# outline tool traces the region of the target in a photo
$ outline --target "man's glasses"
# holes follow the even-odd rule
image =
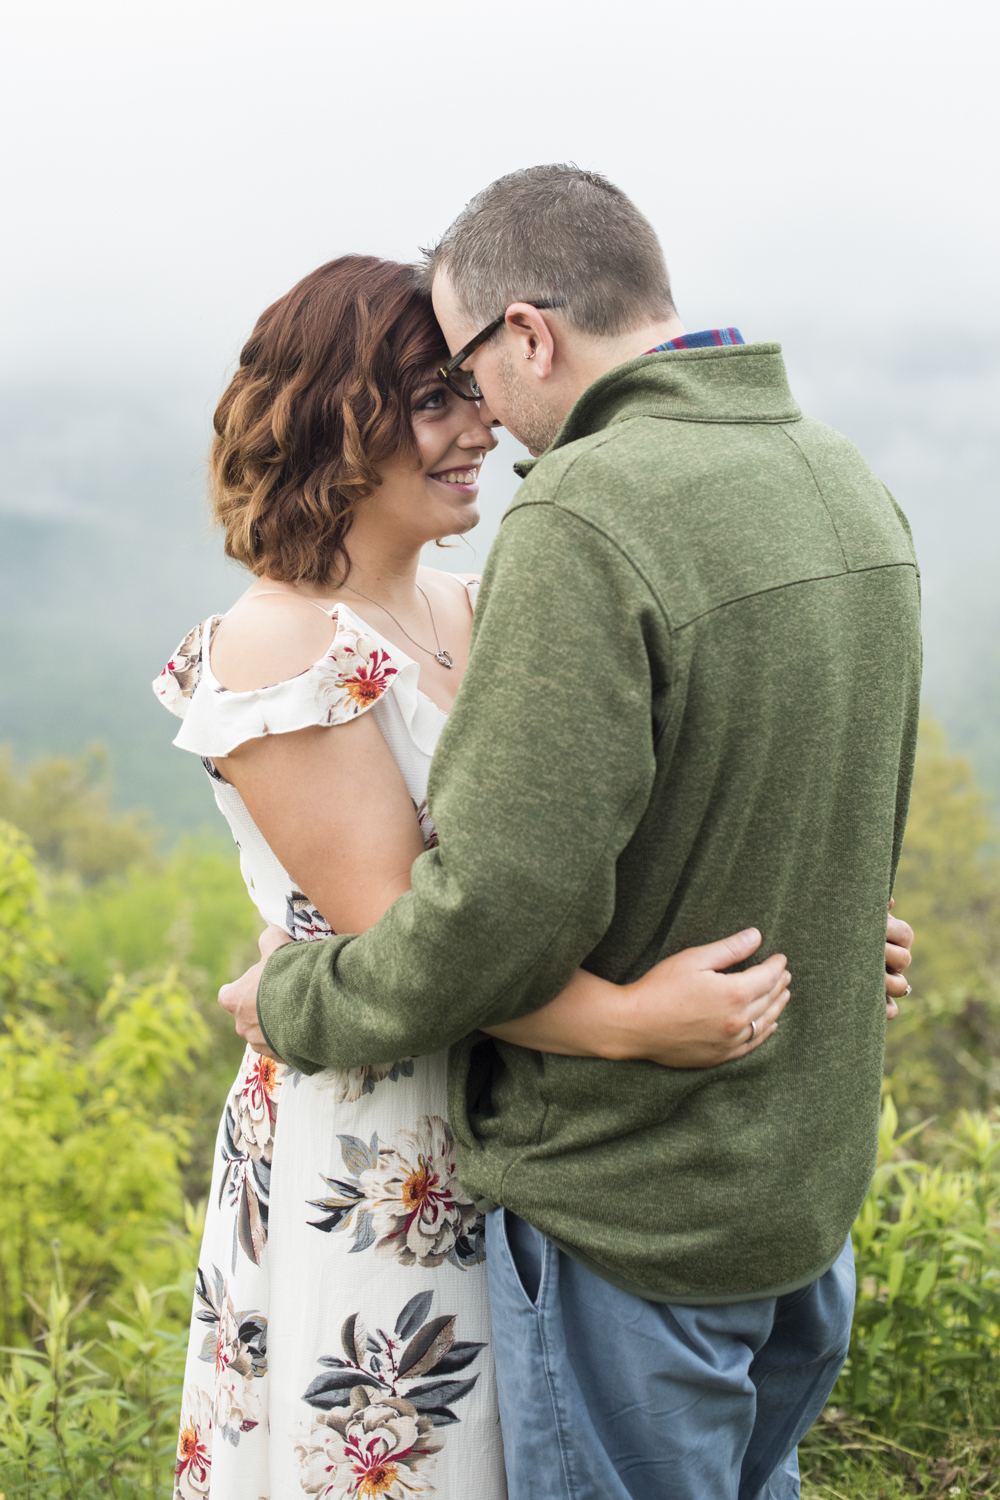
[[[472,371],[463,371],[460,367],[482,344],[486,342],[505,321],[506,310],[473,338],[445,364],[436,371],[437,377],[445,383],[449,389],[464,400],[477,401],[483,397]],[[539,301],[528,304],[539,310],[551,310],[566,306],[564,298],[547,301]]]

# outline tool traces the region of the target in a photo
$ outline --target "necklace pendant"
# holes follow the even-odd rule
[[[451,669],[454,665],[454,660],[452,654],[447,650],[442,647],[435,655],[435,660],[445,667]]]

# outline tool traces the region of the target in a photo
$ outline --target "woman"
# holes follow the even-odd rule
[[[228,551],[256,576],[233,610],[192,630],[153,688],[184,722],[174,743],[201,756],[240,848],[243,874],[263,918],[299,941],[368,928],[408,886],[411,863],[436,840],[425,798],[429,762],[467,663],[477,581],[418,566],[422,546],[476,525],[477,472],[496,441],[473,400],[462,399],[434,374],[448,352],[409,267],[349,256],[316,270],[262,315],[216,413],[211,492]],[[307,1078],[249,1049],[223,1115],[201,1260],[183,1402],[176,1497],[404,1497],[425,1494],[498,1500],[506,1491],[492,1368],[481,1222],[458,1182],[445,1105],[445,1054]],[[637,985],[620,988],[581,976],[541,1012],[497,1029],[504,1039],[529,1048],[608,1057],[641,1056],[676,1066],[704,1065],[739,1056],[768,1039],[789,996],[783,955],[736,976],[714,972],[753,952],[757,935],[669,958]]]

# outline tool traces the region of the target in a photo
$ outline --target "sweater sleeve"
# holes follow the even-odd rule
[[[490,557],[477,610],[471,663],[432,764],[428,798],[440,844],[413,864],[412,886],[366,934],[282,947],[266,964],[257,1001],[261,1026],[274,1051],[305,1072],[365,1065],[434,1052],[485,1025],[500,1023],[537,1009],[558,993],[605,933],[614,911],[617,860],[647,806],[654,775],[652,677],[646,631],[656,604],[633,567],[603,532],[558,505],[528,503],[507,514]]]

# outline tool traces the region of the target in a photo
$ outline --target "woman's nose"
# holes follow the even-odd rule
[[[482,397],[478,404],[480,422],[488,429],[491,429],[502,426],[500,420],[494,416],[489,408],[485,397]]]

